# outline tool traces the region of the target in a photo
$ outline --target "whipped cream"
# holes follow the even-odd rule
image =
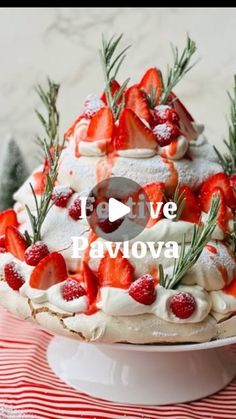
[[[188,287],[186,286],[181,286],[176,290],[166,289],[159,285],[156,289],[157,296],[155,302],[151,305],[145,305],[138,302],[131,297],[127,290],[109,287],[103,287],[101,290],[101,296],[100,300],[96,305],[106,314],[114,316],[130,316],[149,313],[155,314],[158,317],[166,321],[174,323],[197,323],[206,318],[211,309],[211,301],[207,293],[201,287],[195,286]],[[180,319],[172,313],[169,307],[169,301],[171,297],[181,291],[190,292],[196,300],[196,308],[193,314],[187,319]]]
[[[180,135],[176,140],[176,141],[171,144],[168,145],[160,148],[158,153],[162,156],[166,157],[171,160],[180,160],[185,154],[188,148],[189,144],[189,143],[186,138],[182,135]]]
[[[79,144],[79,154],[85,156],[104,156],[106,153],[106,144],[108,140],[104,139],[100,139],[102,140],[92,141],[80,141]]]
[[[227,314],[229,313],[236,312],[236,299],[234,296],[227,294],[220,290],[221,291],[214,291],[210,292],[210,296],[212,303],[212,310],[215,312],[223,314]]]
[[[141,149],[135,148],[137,149],[130,149],[122,150],[118,150],[118,155],[125,158],[134,158],[138,159],[147,158],[154,156],[156,153],[156,149],[147,149],[143,148]]]

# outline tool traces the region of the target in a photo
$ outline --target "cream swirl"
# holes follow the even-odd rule
[[[211,302],[207,293],[200,286],[181,286],[176,290],[166,289],[159,285],[156,289],[157,296],[155,302],[151,305],[145,305],[138,302],[131,297],[127,290],[109,287],[103,287],[101,290],[101,296],[100,300],[96,305],[106,314],[114,316],[134,316],[134,315],[150,313],[154,314],[158,317],[169,322],[176,323],[197,323],[206,318],[211,309]],[[181,291],[188,292],[195,298],[196,303],[196,307],[193,314],[187,319],[181,319],[175,316],[171,311],[169,306],[170,298]]]
[[[223,291],[219,290],[220,291],[214,291],[210,292],[210,296],[212,303],[212,310],[217,313],[224,314],[229,314],[233,312],[236,312],[236,299],[233,295],[227,294]]]
[[[166,157],[171,160],[180,160],[185,154],[188,148],[189,143],[188,142],[186,138],[182,135],[179,136],[179,137],[170,144],[159,149],[159,154],[162,156]]]

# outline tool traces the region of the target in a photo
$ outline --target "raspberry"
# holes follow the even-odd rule
[[[24,279],[21,274],[17,271],[16,266],[17,265],[13,262],[10,262],[6,264],[4,268],[4,277],[9,286],[14,290],[18,291],[24,283],[25,282]]]
[[[75,280],[73,279],[67,279],[62,288],[62,293],[64,300],[69,301],[73,300],[87,294],[86,293],[85,289]]]
[[[80,218],[81,214],[81,200],[79,197],[75,199],[75,200],[70,206],[68,211],[71,218],[76,221]],[[92,214],[93,210],[90,209],[90,204],[89,199],[88,197],[86,204],[86,215],[89,216]]]
[[[28,265],[35,266],[45,257],[49,254],[49,251],[47,245],[41,241],[39,241],[27,248],[24,254],[24,257],[25,261]]]
[[[180,135],[180,132],[179,127],[169,122],[165,122],[167,123],[160,124],[155,126],[153,130],[154,134],[156,135],[157,139],[158,142],[161,147],[169,145],[170,143]]]
[[[162,124],[166,122],[170,122],[176,124],[180,123],[179,122],[179,117],[175,110],[169,106],[167,105],[158,105],[160,106],[156,106],[153,113],[154,120],[156,124]]]
[[[190,317],[194,312],[196,308],[196,302],[194,298],[190,293],[184,292],[180,292],[171,297],[170,302],[170,308],[174,315],[179,318],[182,319],[186,319]]]
[[[109,218],[105,218],[107,219],[101,220],[103,219],[99,220],[98,225],[104,233],[108,234],[113,232],[117,230],[124,220],[124,218],[120,218],[113,222],[109,221]]]
[[[73,193],[73,191],[70,187],[66,186],[59,185],[59,186],[54,187],[51,198],[53,200],[55,200],[55,205],[59,207],[64,208],[66,207],[69,200]]]
[[[150,305],[155,301],[156,297],[156,291],[154,281],[151,275],[147,274],[141,277],[133,282],[130,286],[129,289],[129,294],[133,299],[142,304],[146,305]]]

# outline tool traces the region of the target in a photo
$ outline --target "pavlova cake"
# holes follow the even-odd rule
[[[147,70],[139,82],[132,85],[128,78],[121,86],[117,81],[117,73],[127,49],[117,53],[121,36],[108,41],[104,40],[100,53],[105,77],[105,89],[101,97],[91,94],[85,99],[83,112],[65,133],[64,140],[60,142],[58,133],[59,119],[56,103],[59,86],[49,80],[47,92],[38,86],[38,92],[48,112],[47,116],[37,113],[45,129],[45,139],[38,139],[46,157],[42,165],[33,171],[30,177],[14,195],[15,203],[14,209],[7,209],[0,214],[0,304],[22,318],[32,320],[52,332],[85,341],[143,343],[185,342],[203,342],[236,334],[236,294],[235,231],[234,217],[236,206],[235,184],[236,114],[236,97],[231,97],[231,124],[228,148],[233,153],[222,157],[207,141],[203,133],[203,126],[196,123],[173,91],[174,87],[191,67],[190,60],[196,49],[194,42],[188,37],[186,47],[180,55],[174,47],[174,63],[163,78],[161,71],[153,67]],[[176,241],[179,247],[179,258],[167,258],[162,250],[155,259],[149,249],[143,258],[125,257],[120,248],[113,259],[106,250],[101,258],[91,258],[89,250],[93,243],[105,241],[91,229],[86,219],[81,219],[81,199],[99,182],[114,177],[126,177],[141,185],[150,199],[156,202],[175,201],[178,207],[176,218],[169,220],[161,211],[157,220],[151,220],[137,238],[145,243],[153,239],[157,242]],[[88,245],[79,258],[73,258],[72,236],[87,237]],[[102,227],[108,232],[115,227],[106,219]]]

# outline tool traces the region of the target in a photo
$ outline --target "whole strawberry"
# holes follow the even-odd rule
[[[62,291],[63,299],[67,301],[71,301],[82,296],[86,295],[86,292],[82,285],[79,284],[79,282],[72,278],[68,278],[64,283],[62,287]]]
[[[18,272],[16,264],[14,262],[10,262],[6,264],[4,268],[4,277],[6,281],[10,287],[11,288],[16,291],[18,291],[24,283],[25,282],[24,279],[20,273]]]
[[[49,254],[49,250],[46,244],[41,241],[38,241],[27,248],[24,254],[24,257],[25,261],[28,265],[35,266],[45,257]]]
[[[154,281],[151,275],[147,274],[141,277],[133,282],[132,283],[129,288],[129,294],[133,299],[142,304],[147,305],[152,305],[156,298],[156,291]]]
[[[175,316],[181,319],[186,319],[190,317],[194,312],[196,308],[196,302],[194,298],[190,293],[184,292],[180,292],[171,297],[169,304],[171,310]]]

